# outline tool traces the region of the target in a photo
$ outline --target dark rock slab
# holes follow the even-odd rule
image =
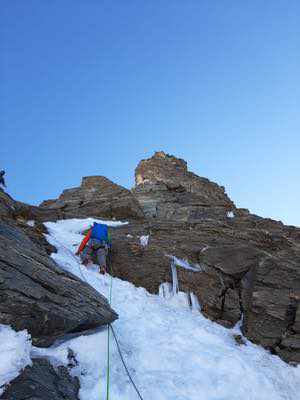
[[[33,366],[27,366],[21,374],[9,384],[0,398],[4,400],[79,400],[79,381],[77,377],[72,377],[66,367],[60,366],[55,370],[48,360],[44,359],[33,359]]]
[[[276,353],[283,359],[291,363],[296,364],[300,363],[300,334],[298,334],[292,331],[286,334],[276,349]]]
[[[244,312],[243,330],[246,336],[255,343],[259,343],[275,352],[287,361],[300,362],[300,353],[298,348],[300,345],[300,339],[297,331],[300,308],[300,264],[295,250],[290,253],[282,252],[277,256],[268,256],[251,271],[245,276],[242,282],[242,301]],[[245,283],[245,277],[248,281]]]
[[[229,275],[235,278],[242,278],[245,273],[249,271],[253,267],[258,264],[259,260],[262,258],[263,254],[255,248],[249,245],[242,245],[238,243],[234,243],[230,245],[220,245],[209,247],[201,254],[200,261],[203,265],[212,266],[216,269],[220,270],[225,274]]]

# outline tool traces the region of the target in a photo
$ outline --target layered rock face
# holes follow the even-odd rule
[[[143,218],[143,213],[138,203],[129,190],[115,184],[108,179],[102,176],[84,177],[80,187],[65,190],[57,200],[48,200],[42,203],[40,207],[35,212],[36,216],[41,220],[41,216],[45,220],[52,220],[68,218],[83,218],[91,216],[109,218],[115,217],[120,219],[127,218],[139,219]],[[50,211],[52,214],[49,219]],[[43,216],[39,215],[43,212]]]
[[[141,161],[135,172],[135,176],[136,186],[134,190],[135,196],[139,202],[146,216],[149,218],[187,222],[194,222],[201,221],[206,218],[215,218],[224,219],[228,211],[235,209],[233,202],[228,198],[223,187],[221,187],[207,179],[199,177],[191,172],[188,171],[187,164],[184,160],[178,159],[163,152],[157,152],[151,159]]]
[[[74,276],[61,270],[50,257],[47,253],[52,250],[39,230],[22,223],[23,220],[10,218],[10,212],[0,222],[0,324],[10,325],[16,330],[27,329],[31,335],[34,344],[40,346],[47,346],[67,333],[80,332],[113,322],[117,318],[117,314],[111,309],[105,297],[102,296],[91,287]],[[7,201],[12,201],[10,209],[14,211],[18,208],[9,197]],[[2,198],[6,197],[2,191]]]

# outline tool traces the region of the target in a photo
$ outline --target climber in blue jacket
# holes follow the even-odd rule
[[[108,230],[108,226],[104,224],[94,223],[92,227],[86,232],[85,231],[85,236],[80,245],[75,255],[80,255],[83,264],[86,265],[90,263],[94,262],[100,266],[100,273],[104,274],[107,270],[107,257],[108,253],[111,248],[111,241],[110,234]]]
[[[0,186],[4,186],[2,187],[6,188],[5,180],[4,178],[5,172],[6,171],[2,170],[0,172]]]

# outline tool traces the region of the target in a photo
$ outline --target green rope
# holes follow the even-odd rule
[[[106,395],[106,400],[109,400],[110,388],[110,324],[108,324],[107,337],[107,376]],[[109,292],[109,303],[111,307],[112,299],[112,287],[113,283],[112,268],[110,264],[110,272],[111,280]]]
[[[122,353],[117,337],[113,328],[109,323],[108,325],[107,346],[107,381],[106,400],[109,400],[110,388],[110,330],[111,330],[116,343],[119,354],[124,367],[127,374],[138,396],[141,400],[143,400],[143,398],[132,378],[124,359]],[[110,267],[110,274],[111,280],[109,296],[109,304],[111,305],[112,301],[112,297],[113,275],[111,262],[109,263]]]

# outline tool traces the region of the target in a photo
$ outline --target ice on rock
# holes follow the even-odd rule
[[[191,305],[192,310],[199,311],[201,310],[201,307],[197,296],[192,292],[190,293]]]
[[[175,264],[175,265],[183,268],[189,270],[196,272],[202,272],[203,270],[203,268],[198,264],[193,264],[189,262],[190,261],[184,259],[184,260],[177,257],[173,255],[167,255]]]

